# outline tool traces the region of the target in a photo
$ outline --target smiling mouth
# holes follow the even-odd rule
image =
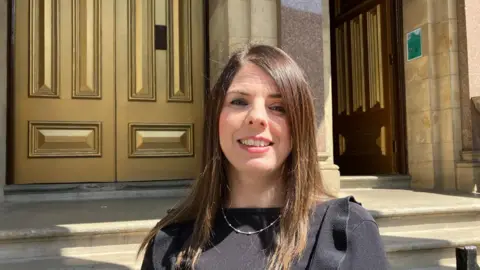
[[[255,147],[265,147],[273,145],[273,142],[270,142],[262,140],[245,139],[243,140],[238,140],[239,143],[246,146]]]

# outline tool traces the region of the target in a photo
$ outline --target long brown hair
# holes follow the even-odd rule
[[[225,200],[228,195],[227,188],[226,170],[228,162],[220,148],[218,127],[220,114],[226,93],[234,77],[241,67],[247,62],[252,63],[263,69],[273,79],[281,93],[291,131],[292,150],[284,165],[285,197],[285,204],[282,210],[279,231],[277,235],[275,251],[270,255],[269,269],[289,269],[292,262],[300,256],[306,245],[308,226],[313,207],[319,202],[321,196],[332,197],[325,189],[321,180],[317,158],[315,109],[312,94],[303,72],[293,59],[280,49],[266,45],[250,45],[232,54],[213,88],[207,93],[204,132],[203,172],[195,182],[189,195],[178,207],[167,214],[149,233],[140,247],[139,254],[145,247],[151,243],[159,230],[170,224],[194,221],[194,226],[192,234],[177,257],[177,265],[189,262],[194,265],[203,248],[210,239],[214,219],[219,207]]]

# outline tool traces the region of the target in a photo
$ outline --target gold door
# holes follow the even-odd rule
[[[13,82],[12,101],[13,113],[11,139],[8,143],[13,143],[11,175],[15,184],[44,183],[101,182],[194,178],[199,169],[203,110],[203,11],[202,1],[146,0],[29,0],[16,0],[15,4]]]
[[[335,7],[333,56],[334,60],[334,115],[333,119],[335,163],[339,165],[342,174],[351,175],[374,174],[387,174],[395,172],[394,136],[392,96],[393,89],[392,68],[389,58],[392,54],[392,43],[390,18],[391,6],[391,0],[374,0],[361,2],[349,0],[335,0]]]
[[[12,136],[14,147],[12,153],[14,159],[13,178],[15,184],[74,182],[97,182],[112,181],[115,176],[115,142],[111,139],[114,135],[115,104],[114,33],[115,14],[111,12],[114,0],[102,0],[100,9],[100,1],[19,0],[15,1],[14,76],[13,104],[14,130]]]
[[[191,0],[150,0],[140,1],[126,0],[117,2],[117,44],[116,48],[117,116],[117,180],[122,181],[139,181],[163,179],[192,179],[199,173],[203,117],[204,70],[203,53],[203,1]],[[155,49],[154,38],[161,39],[161,34],[165,35],[166,49]],[[165,31],[154,30],[160,25]]]

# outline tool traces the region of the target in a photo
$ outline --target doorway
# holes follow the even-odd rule
[[[399,19],[401,15],[398,7],[402,5],[399,1],[381,0],[366,0],[362,1],[344,0],[331,0],[332,79],[334,155],[335,164],[339,165],[341,175],[372,175],[405,173],[405,156],[403,113],[404,96],[399,81],[403,67],[402,45],[398,42],[402,38],[398,34]]]
[[[194,179],[200,169],[202,140],[204,80],[204,1],[144,0],[115,1],[111,0],[70,1],[50,0],[16,0],[14,4],[13,64],[10,121],[10,157],[12,161],[9,174],[14,184],[136,181],[182,179]]]

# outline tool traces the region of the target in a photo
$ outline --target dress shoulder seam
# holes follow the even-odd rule
[[[370,223],[374,224],[378,229],[378,225],[375,221],[371,220],[362,220],[362,221],[355,225],[351,231],[351,234],[353,234],[357,228],[366,223]]]

